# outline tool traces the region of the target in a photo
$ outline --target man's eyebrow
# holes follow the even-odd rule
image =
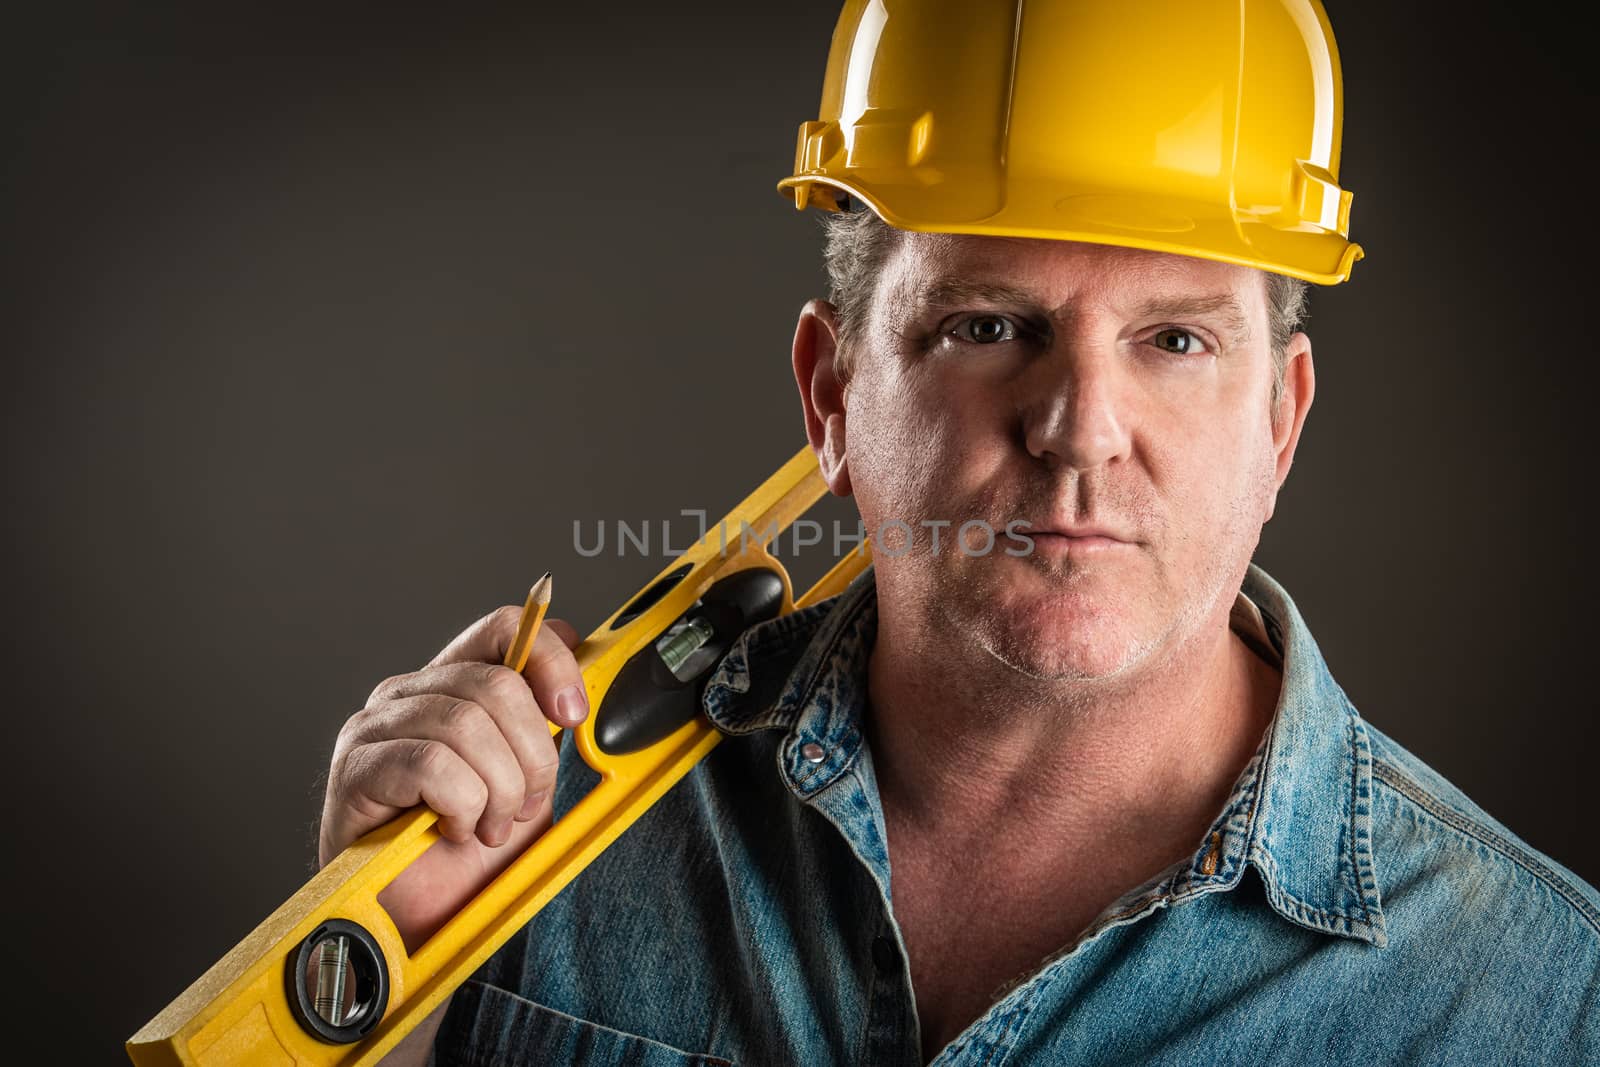
[[[913,294],[908,304],[917,310],[957,308],[975,304],[1000,304],[1016,306],[1039,306],[1039,301],[1035,295],[1025,290],[996,283],[972,281],[955,278],[944,278]]]
[[[1172,320],[1195,319],[1216,319],[1233,335],[1238,343],[1248,342],[1251,333],[1249,319],[1243,308],[1233,295],[1224,293],[1212,296],[1174,298],[1153,298],[1138,306],[1134,311],[1135,316],[1141,319],[1159,318]]]

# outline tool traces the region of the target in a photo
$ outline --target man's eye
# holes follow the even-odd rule
[[[1205,341],[1190,331],[1177,328],[1167,328],[1159,331],[1151,337],[1151,342],[1164,351],[1175,354],[1186,355],[1199,355],[1207,352]]]
[[[1015,340],[1018,334],[1016,326],[1010,319],[999,315],[977,315],[964,320],[957,324],[952,332],[961,341],[978,344],[991,344]]]

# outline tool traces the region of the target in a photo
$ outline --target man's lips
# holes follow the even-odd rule
[[[1136,543],[1120,531],[1103,526],[1085,525],[1070,525],[1044,526],[1016,531],[1033,539],[1035,550],[1051,556],[1065,555],[1071,557],[1099,555],[1129,547]]]
[[[1088,543],[1096,540],[1128,544],[1136,543],[1135,539],[1119,530],[1107,526],[1087,524],[1042,524],[1018,531],[1034,537],[1048,536],[1072,540],[1078,540]]]
[[[1128,543],[1108,537],[1095,535],[1081,536],[1067,536],[1051,532],[1029,531],[1028,536],[1032,538],[1036,546],[1066,551],[1072,554],[1088,551],[1102,551],[1125,547],[1129,547]]]

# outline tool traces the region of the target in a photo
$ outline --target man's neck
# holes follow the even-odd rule
[[[1276,705],[1279,676],[1228,629],[1230,603],[1218,606],[1201,628],[1122,685],[1045,682],[1009,669],[980,648],[937,640],[937,630],[880,608],[877,640],[869,667],[869,732],[884,810],[902,831],[992,863],[1029,864],[1028,856],[1077,855],[1086,849],[1144,845],[1157,852],[1197,838],[1223,806],[1234,782],[1256,748]]]

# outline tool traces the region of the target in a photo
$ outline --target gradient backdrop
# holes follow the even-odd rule
[[[8,19],[9,124],[4,202],[8,613],[9,951],[33,992],[12,1011],[7,1060],[117,1063],[122,1042],[309,876],[322,771],[338,727],[383,677],[417,668],[468,622],[555,570],[558,613],[588,631],[662,565],[661,558],[583,558],[573,548],[572,523],[670,518],[687,506],[722,513],[804,442],[787,356],[796,310],[823,287],[817,226],[772,191],[791,163],[796,124],[814,116],[833,17],[832,4],[604,4],[456,12],[373,4],[318,8],[61,4]],[[1468,17],[1457,4],[1330,3],[1343,50],[1347,103],[1343,175],[1366,258],[1348,285],[1313,296],[1318,393],[1294,469],[1257,559],[1292,592],[1355,705],[1522,836],[1592,882],[1600,879],[1594,832],[1593,570],[1582,522],[1593,487],[1590,173],[1580,161],[1596,136],[1589,60],[1524,6]],[[1152,45],[1150,76],[1182,76],[1182,49]]]

